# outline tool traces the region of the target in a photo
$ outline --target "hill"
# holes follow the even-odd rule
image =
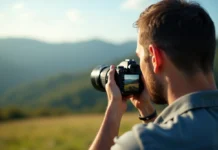
[[[0,99],[0,107],[9,107],[14,106],[20,108],[27,109],[25,108],[36,109],[60,108],[70,109],[72,111],[77,111],[85,109],[85,107],[89,107],[93,110],[97,103],[99,104],[106,101],[101,101],[98,99],[102,99],[105,95],[93,89],[90,82],[89,74],[86,73],[78,76],[73,76],[69,74],[65,74],[55,77],[25,85],[19,86],[6,92]]]
[[[83,72],[95,65],[104,63],[124,57],[134,53],[136,44],[135,42],[129,42],[117,45],[109,43],[99,40],[93,40],[76,43],[66,43],[56,44],[46,43],[30,39],[0,39],[0,67],[1,73],[0,80],[3,84],[0,84],[0,94],[4,92],[7,88],[16,86],[24,82],[28,83],[40,79],[44,79],[48,77],[53,76],[57,74],[67,73],[76,74]]]
[[[95,90],[92,86],[90,80],[90,74],[92,69],[90,69],[86,72],[75,75],[68,73],[48,78],[44,80],[37,81],[19,86],[8,90],[0,97],[0,108],[8,108],[13,107],[28,111],[39,110],[43,110],[49,111],[55,109],[60,109],[65,111],[76,112],[100,112],[104,111],[106,104],[106,94]],[[215,68],[214,66],[216,81],[218,81],[218,53],[216,53],[215,62]],[[120,59],[106,64],[116,64],[125,59]],[[136,56],[129,57],[127,58],[132,58],[137,60]],[[132,106],[127,109],[132,110]],[[158,106],[156,107],[162,108],[164,107]]]
[[[0,98],[0,108],[4,108],[13,107],[24,109],[50,109],[61,108],[75,112],[79,112],[92,111],[96,112],[103,111],[105,107],[106,101],[106,94],[98,91],[93,88],[90,81],[90,74],[92,69],[90,69],[89,72],[83,73],[76,75],[68,74],[64,74],[49,78],[44,80],[33,82],[29,84],[25,84],[9,90],[3,94]],[[117,64],[125,59],[121,59],[120,61],[114,61],[113,64]],[[133,58],[137,60],[136,55],[130,58]],[[108,63],[111,64],[113,63]]]

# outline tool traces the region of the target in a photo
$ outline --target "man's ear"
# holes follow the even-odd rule
[[[162,51],[158,48],[155,46],[151,44],[150,46],[149,44],[149,52],[152,59],[151,58],[152,62],[153,68],[154,73],[159,73],[161,68],[163,64],[163,58]]]

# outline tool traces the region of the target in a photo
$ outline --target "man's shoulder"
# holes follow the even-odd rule
[[[155,149],[167,147],[167,141],[168,143],[171,141],[166,140],[164,136],[168,137],[165,135],[168,134],[169,134],[169,129],[163,125],[161,126],[157,124],[151,123],[147,123],[149,124],[140,124],[134,125],[131,131],[127,132],[118,138],[115,138],[114,143],[115,141],[115,145],[112,148],[112,150],[131,150],[150,149]]]
[[[209,146],[217,146],[218,148],[218,141],[217,143],[218,136],[217,131],[218,133],[218,108],[201,108],[203,109],[198,109],[190,111],[184,112],[183,114],[176,116],[167,122],[162,124],[150,123],[146,125],[142,124],[134,126],[132,130],[133,134],[140,140],[140,144],[144,146],[149,149],[162,148],[173,148],[178,149],[178,146],[185,149],[188,148],[192,149],[197,148],[201,148]],[[198,143],[197,145],[192,143]]]
[[[178,137],[178,133],[179,129],[177,125],[175,125],[175,123],[170,121],[169,123],[165,124],[157,124],[153,123],[143,124],[138,124],[133,127],[132,130],[134,136],[137,140],[138,143],[142,150],[143,149],[162,149],[166,148],[167,149],[173,147],[175,148],[179,146],[177,145],[180,144],[180,140]]]
[[[140,147],[139,141],[135,136],[133,131],[129,131],[123,134],[123,135],[119,137],[115,137],[114,142],[115,142],[115,146],[114,144],[111,149],[114,150],[138,150],[142,149]]]
[[[167,147],[167,141],[169,144],[169,138],[166,139],[167,135],[167,133],[168,135],[170,130],[168,126],[164,125],[160,125],[153,123],[150,123],[146,124],[138,124],[133,126],[132,130],[124,134],[120,137],[119,138],[115,138],[115,144],[112,148],[112,150],[121,150],[123,149],[128,150],[132,149],[136,150],[143,149],[157,149]],[[173,139],[176,137],[172,138]]]
[[[158,149],[185,149],[206,148],[211,148],[214,146],[218,146],[218,142],[214,142],[218,137],[216,134],[218,130],[217,125],[218,121],[217,119],[216,124],[213,119],[204,119],[211,116],[207,109],[200,109],[202,110],[189,111],[175,117],[167,122],[163,124],[152,123],[144,124],[138,124],[133,126],[132,130],[126,133],[120,137],[115,140],[115,144],[114,148],[121,149],[149,149],[153,150]],[[199,144],[192,144],[197,142]],[[211,147],[205,147],[210,145]],[[203,138],[203,143],[202,141]]]

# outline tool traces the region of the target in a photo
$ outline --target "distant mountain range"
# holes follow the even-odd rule
[[[93,40],[76,43],[72,43],[52,44],[42,42],[30,39],[0,39],[0,82],[1,80],[0,89],[0,94],[4,92],[7,88],[13,87],[22,83],[26,83],[38,80],[39,79],[44,79],[48,77],[64,73],[78,74],[82,72],[91,71],[91,68],[99,64],[103,64],[108,63],[113,61],[111,60],[118,60],[127,56],[133,55],[135,53],[136,43],[132,41],[121,44],[113,44],[109,43],[99,40]]]
[[[90,76],[90,71],[82,73],[77,75],[73,75],[69,73],[59,75],[50,77],[42,80],[32,82],[18,86],[8,89],[4,94],[0,95],[0,119],[1,117],[1,109],[8,108],[16,108],[22,111],[29,113],[34,114],[35,112],[43,115],[45,113],[55,113],[52,111],[61,111],[63,113],[67,111],[74,112],[104,112],[105,108],[107,102],[106,93],[98,91],[91,85]],[[125,58],[110,63],[117,64]],[[128,57],[129,58],[137,59],[135,55]],[[132,110],[133,107],[129,105],[128,110]]]
[[[94,65],[101,64],[117,64],[125,58],[130,58],[137,59],[134,53],[135,49],[135,42],[131,42],[120,45],[115,45],[96,40],[81,43],[69,44],[48,44],[30,40],[9,39],[4,41],[0,39],[0,57],[1,55],[0,64],[1,82],[0,86],[5,92],[0,93],[0,109],[14,107],[24,110],[30,111],[37,110],[42,111],[52,109],[57,109],[61,108],[65,110],[69,110],[73,112],[100,112],[104,111],[107,102],[106,93],[99,92],[92,87],[90,80],[90,72]],[[218,84],[218,53],[216,53],[214,70],[217,86]],[[161,106],[155,106],[160,110],[164,107]],[[5,91],[4,83],[9,88]],[[25,80],[26,84],[18,85],[18,83],[24,83]],[[17,45],[21,46],[16,51]],[[129,110],[133,109],[130,104]],[[7,43],[8,40],[15,41]],[[16,87],[13,88],[9,85],[13,85]],[[40,78],[44,78],[41,80],[37,80]],[[46,47],[50,48],[47,51]],[[75,48],[75,46],[81,48]],[[13,51],[11,47],[15,49]],[[8,51],[4,50],[8,48]]]

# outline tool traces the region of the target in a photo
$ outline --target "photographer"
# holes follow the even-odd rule
[[[92,150],[105,150],[109,149],[118,150],[138,149],[155,150],[159,149],[163,150],[176,149],[202,149],[206,150],[213,149],[218,149],[218,92],[216,88],[213,72],[213,64],[216,44],[214,24],[207,12],[198,4],[181,0],[163,0],[148,7],[140,16],[136,23],[138,30],[138,40],[136,53],[140,60],[140,67],[143,75],[144,91],[139,95],[135,95],[123,98],[114,79],[115,70],[115,66],[112,65],[108,74],[108,82],[106,86],[106,90],[108,98],[108,104],[102,124],[96,137],[90,148]],[[144,123],[136,125],[128,132],[118,138],[118,133],[121,119],[127,107],[127,99],[130,99],[133,104],[138,110],[140,115],[139,119],[144,120]],[[162,104],[167,103],[168,106],[157,118],[155,109],[152,105],[151,100],[155,103]]]

